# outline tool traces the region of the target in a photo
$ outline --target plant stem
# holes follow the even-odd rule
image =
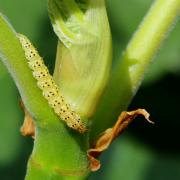
[[[45,119],[49,120],[53,118],[57,119],[47,102],[43,96],[41,90],[37,87],[36,82],[32,75],[32,72],[28,66],[27,60],[25,57],[25,55],[16,33],[5,18],[0,14],[0,55],[2,58],[3,63],[5,64],[7,68],[14,80],[24,102],[28,110],[34,118],[42,121]]]
[[[171,30],[175,23],[180,11],[180,0],[156,0],[153,4],[148,13],[141,24],[131,40],[122,56],[115,66],[111,74],[110,82],[104,95],[100,105],[94,117],[93,121],[94,121],[91,135],[93,139],[101,132],[110,126],[116,120],[118,115],[121,111],[125,110],[136,93],[139,87],[142,82],[144,75],[152,61],[152,59],[155,55],[160,46],[170,30]]]
[[[31,180],[42,179],[46,179],[49,177],[52,179],[72,179],[79,180],[84,178],[89,171],[88,167],[89,163],[87,157],[86,152],[88,148],[88,133],[83,135],[68,128],[63,122],[59,120],[42,95],[41,90],[37,88],[36,81],[33,77],[31,71],[29,67],[20,43],[16,35],[16,33],[0,13],[0,54],[4,63],[14,79],[19,90],[22,98],[28,110],[35,119],[36,128],[34,145],[33,152],[30,159],[28,163],[28,168],[26,176],[26,179]]]
[[[26,180],[51,179],[60,180],[65,179],[80,180],[85,178],[89,172],[88,161],[86,154],[88,147],[87,135],[79,134],[75,132],[71,132],[65,127],[58,127],[58,124],[54,126],[49,126],[45,128],[41,128],[37,130],[36,136],[35,138],[34,149],[28,164],[28,168],[26,178]]]

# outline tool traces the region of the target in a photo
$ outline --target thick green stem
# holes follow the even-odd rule
[[[96,137],[98,134],[108,127],[112,125],[115,120],[120,112],[126,109],[136,92],[143,79],[144,75],[157,51],[170,30],[171,30],[179,14],[180,8],[180,0],[156,0],[153,4],[148,13],[130,42],[122,57],[115,66],[113,70],[111,75],[110,82],[99,107],[94,117],[94,122],[92,130],[92,138]]]
[[[37,133],[35,138],[34,149],[29,161],[27,174],[26,176],[26,180],[52,179],[59,180],[67,179],[68,180],[72,179],[73,180],[80,180],[85,178],[89,172],[89,166],[87,157],[86,152],[88,148],[88,143],[87,135],[82,135],[75,132],[70,132],[67,128],[62,126],[61,127],[57,124],[55,125],[37,129]]]

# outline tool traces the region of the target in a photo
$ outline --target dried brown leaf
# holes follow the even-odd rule
[[[101,135],[97,140],[93,148],[88,150],[87,154],[90,161],[90,167],[91,171],[97,171],[100,167],[101,166],[100,161],[96,159],[99,155],[109,147],[113,140],[117,137],[126,129],[130,122],[134,119],[139,115],[143,115],[146,119],[148,122],[153,123],[149,118],[150,115],[149,114],[146,110],[142,109],[136,109],[138,110],[131,111],[129,112],[125,111],[121,113],[114,127],[108,129],[104,132]]]
[[[25,115],[23,124],[20,129],[21,134],[24,136],[32,136],[33,139],[35,135],[35,128],[34,121],[30,114],[29,113],[26,109],[22,101],[20,101],[20,105],[21,107],[24,111]]]

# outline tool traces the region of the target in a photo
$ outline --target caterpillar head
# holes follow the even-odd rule
[[[31,45],[31,44],[27,37],[21,34],[18,34],[18,37],[20,41],[23,48],[25,49],[30,47]]]

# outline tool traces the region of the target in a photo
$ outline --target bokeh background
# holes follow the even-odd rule
[[[133,122],[123,135],[117,140],[113,144],[110,149],[101,156],[102,168],[97,172],[90,176],[90,180],[102,179],[107,180],[179,180],[180,178],[180,115],[180,85],[180,23],[177,23],[173,30],[154,59],[154,62],[149,69],[142,86],[133,100],[129,108],[134,109],[141,107],[146,108],[151,114],[151,119],[157,123],[154,126],[150,125],[143,120],[139,119]],[[25,174],[27,161],[32,149],[33,142],[31,138],[23,137],[20,134],[19,129],[23,121],[23,113],[19,105],[20,96],[12,80],[1,61],[0,62],[0,180],[23,180]],[[39,52],[43,56],[52,73],[53,70],[57,40],[54,34],[48,17],[46,0],[33,0],[29,1],[19,0],[14,1],[10,0],[0,0],[0,12],[5,14],[17,32],[27,35],[38,48]],[[114,61],[119,58],[122,52],[149,8],[153,0],[107,0],[108,13],[112,30],[114,51]]]

